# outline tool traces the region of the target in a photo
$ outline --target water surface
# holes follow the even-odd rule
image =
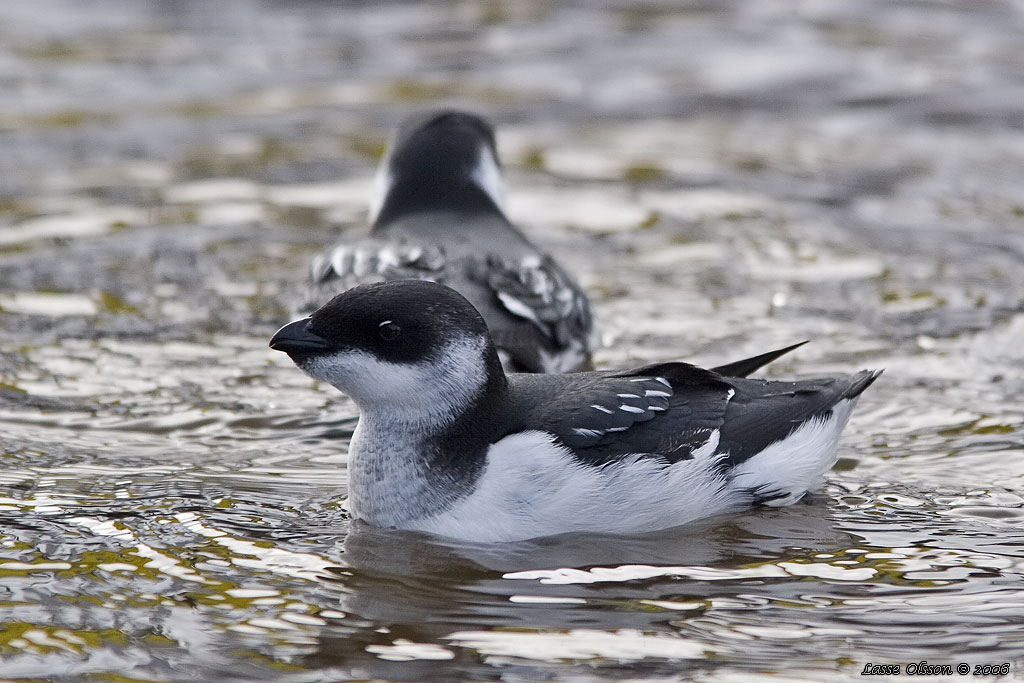
[[[914,2],[602,3],[150,3],[5,3],[0,11],[0,546],[0,677],[21,681],[291,681],[468,679],[856,680],[865,663],[1010,664],[1016,678],[1024,657],[1024,427],[1022,352],[1024,285],[1024,64],[1020,5],[989,0],[959,5]],[[578,276],[594,302],[605,343],[597,358],[603,368],[681,357],[714,364],[809,338],[809,344],[767,371],[778,379],[885,366],[886,374],[863,396],[825,486],[800,504],[630,539],[577,535],[491,547],[351,525],[344,507],[346,449],[357,412],[345,397],[304,377],[266,341],[291,315],[313,254],[341,234],[361,233],[372,175],[391,126],[409,112],[443,104],[470,107],[497,122],[513,218]]]

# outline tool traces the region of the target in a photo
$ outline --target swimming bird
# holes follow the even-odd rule
[[[863,371],[848,377],[783,382],[733,377],[682,362],[659,363],[630,370],[561,374],[505,374],[484,320],[465,297],[442,285],[425,281],[397,281],[356,287],[341,294],[308,317],[283,326],[271,339],[270,347],[287,353],[302,371],[341,390],[356,403],[361,413],[349,450],[349,506],[353,516],[372,525],[422,531],[470,541],[511,541],[576,531],[633,534],[677,526],[697,519],[760,505],[785,505],[799,500],[835,461],[839,437],[860,394],[879,376],[879,371]],[[721,367],[751,371],[786,350],[782,350]]]
[[[304,310],[312,310],[336,294],[358,284],[395,279],[426,279],[450,285],[469,299],[485,318],[495,343],[510,370],[533,372],[565,372],[589,368],[590,354],[596,343],[590,304],[580,287],[556,261],[533,245],[506,217],[503,180],[492,127],[481,117],[462,111],[442,110],[411,118],[400,127],[377,173],[369,215],[370,235],[338,244],[314,259],[311,269],[311,285]]]

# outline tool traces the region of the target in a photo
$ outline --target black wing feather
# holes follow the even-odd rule
[[[444,273],[445,256],[438,247],[407,241],[383,241],[372,238],[366,238],[354,242],[338,244],[329,251],[316,256],[311,266],[311,278],[314,283],[321,283],[337,279],[346,283],[351,280],[351,287],[377,276],[389,279],[414,279],[427,276],[437,277]]]
[[[731,388],[716,374],[682,363],[668,363],[649,366],[627,373],[585,373],[561,377],[554,395],[538,396],[542,384],[554,385],[552,376],[532,379],[515,374],[513,386],[523,400],[525,417],[516,429],[534,429],[550,432],[561,443],[573,449],[578,459],[586,464],[601,465],[631,454],[643,454],[660,457],[672,462],[688,458],[694,450],[705,443],[711,431],[720,428]]]
[[[608,378],[581,388],[573,394],[582,402],[569,410],[548,413],[540,416],[538,427],[557,435],[565,445],[575,448],[591,448],[615,439],[614,435],[629,430],[636,424],[652,420],[658,413],[667,410],[672,391],[668,384],[651,377]]]
[[[490,288],[501,305],[511,314],[529,321],[556,347],[567,347],[573,340],[589,337],[592,325],[592,318],[587,299],[570,277],[550,256],[539,254],[513,261],[493,254],[488,256],[479,269],[480,279]]]
[[[315,257],[311,265],[311,282],[307,300],[303,308],[314,309],[325,303],[334,295],[358,285],[389,280],[421,279],[444,283],[448,276],[446,259],[442,250],[435,246],[407,240],[381,240],[370,237],[354,241],[342,243]]]
[[[727,468],[740,464],[773,443],[782,440],[809,419],[828,416],[838,401],[859,395],[879,374],[869,370],[847,378],[783,382],[722,377],[718,373],[683,363],[666,363],[647,366],[628,373],[587,373],[559,376],[511,375],[515,413],[524,416],[509,431],[540,430],[551,433],[560,443],[573,449],[575,457],[582,463],[599,466],[632,454],[643,454],[673,462],[690,458],[695,450],[705,445],[715,430],[719,431],[718,453],[727,453],[721,464]]]

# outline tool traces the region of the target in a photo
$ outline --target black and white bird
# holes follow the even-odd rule
[[[587,368],[596,339],[588,300],[573,278],[549,256],[539,250],[506,218],[503,183],[492,127],[480,117],[465,112],[445,110],[409,119],[397,132],[378,171],[369,216],[370,234],[362,239],[342,242],[316,258],[312,265],[312,283],[304,310],[312,310],[338,293],[359,284],[398,279],[425,279],[443,283],[461,292],[484,316],[496,345],[510,369],[529,372],[567,372]]]
[[[456,291],[432,282],[400,281],[361,286],[342,293],[310,316],[282,327],[270,341],[271,348],[286,352],[302,371],[347,393],[361,411],[349,452],[349,505],[353,516],[372,525],[424,531],[470,541],[509,541],[576,531],[628,534],[647,532],[761,504],[784,505],[800,499],[834,463],[839,437],[860,394],[880,375],[878,371],[863,371],[848,377],[782,382],[727,376],[728,372],[751,372],[788,349],[708,370],[677,361],[628,370],[565,374],[505,374],[482,316]]]

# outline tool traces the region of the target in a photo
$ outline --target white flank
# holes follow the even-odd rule
[[[750,499],[742,493],[729,491],[726,478],[716,472],[714,455],[668,464],[659,459],[634,455],[599,468],[580,464],[546,432],[532,431],[511,435],[492,445],[487,454],[487,463],[474,491],[443,513],[413,521],[405,527],[472,541],[511,541],[575,531],[626,534],[641,533],[671,527],[711,515],[741,509]]]

